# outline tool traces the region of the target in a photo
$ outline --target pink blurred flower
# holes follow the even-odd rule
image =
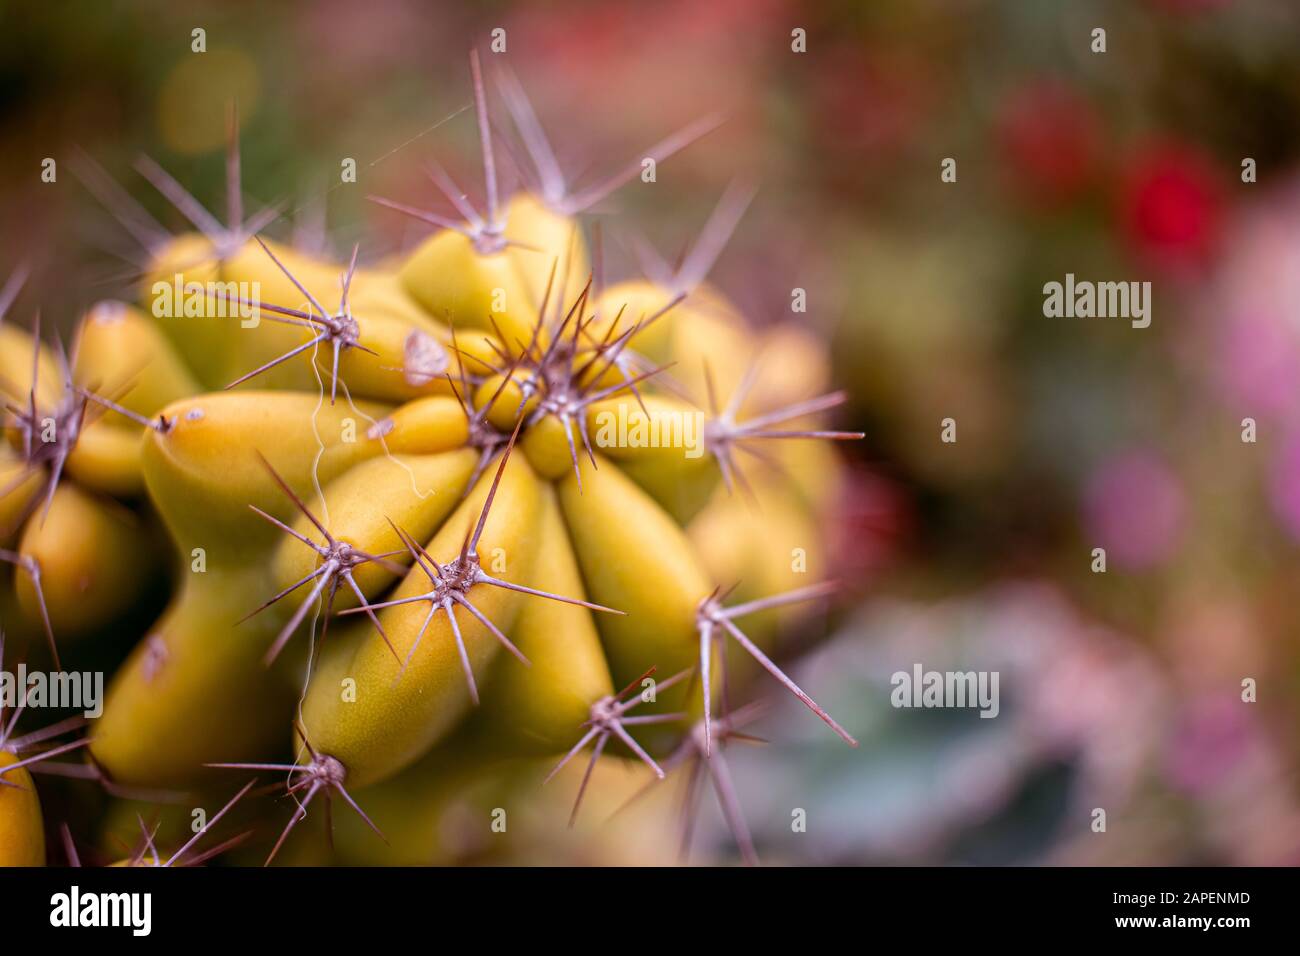
[[[1216,384],[1240,414],[1254,417],[1275,416],[1285,421],[1295,421],[1300,410],[1300,395],[1294,385],[1300,378],[1300,181],[1293,177],[1271,185],[1234,219],[1224,236],[1224,257],[1206,313],[1210,321],[1209,362]]]
[[[1216,332],[1216,368],[1221,387],[1237,401],[1242,402],[1254,418],[1262,414],[1283,415],[1295,409],[1297,404],[1295,383],[1300,380],[1300,355],[1295,331],[1287,328],[1273,316],[1253,311],[1238,314],[1226,319]]]
[[[1300,540],[1300,433],[1292,431],[1270,464],[1269,491],[1272,507],[1293,539]]]
[[[1137,451],[1123,454],[1104,462],[1089,479],[1085,492],[1084,519],[1090,547],[1105,547],[1108,560],[1122,567],[1135,570],[1149,568],[1166,560],[1176,547],[1184,527],[1186,509],[1185,496],[1179,479],[1159,456],[1151,452]]]
[[[1249,754],[1259,735],[1247,706],[1236,697],[1220,695],[1193,700],[1182,715],[1166,752],[1166,770],[1171,783],[1188,793],[1199,795],[1224,783]]]

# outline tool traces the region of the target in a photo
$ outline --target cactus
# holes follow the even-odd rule
[[[75,717],[19,736],[15,734],[16,724],[24,709],[21,703],[9,710],[0,699],[0,866],[42,866],[45,862],[45,837],[42,812],[32,774],[43,769],[54,771],[53,758],[84,747],[88,741],[84,738],[57,744],[51,742],[78,728],[80,721]],[[0,631],[0,671],[4,666],[5,637]]]
[[[108,625],[135,603],[148,567],[138,515],[156,515],[167,529],[179,570],[170,605],[112,677],[103,714],[87,731],[90,776],[116,788],[222,787],[226,771],[278,774],[295,805],[266,861],[276,858],[315,800],[341,799],[380,837],[365,809],[367,789],[381,799],[437,762],[487,780],[502,766],[552,766],[548,781],[590,743],[593,751],[576,791],[572,823],[598,761],[638,760],[656,779],[689,762],[692,784],[707,767],[746,862],[757,859],[719,745],[741,734],[751,708],[732,705],[783,685],[851,746],[857,742],[772,660],[772,642],[794,608],[830,596],[834,584],[801,585],[750,545],[772,529],[815,546],[838,466],[817,444],[862,436],[826,428],[822,418],[844,398],[802,389],[821,382],[818,347],[787,348],[792,332],[757,333],[705,276],[753,194],[733,185],[678,270],[602,288],[578,216],[634,174],[623,170],[591,188],[571,193],[518,80],[503,71],[496,85],[535,168],[535,189],[500,196],[486,84],[476,54],[471,70],[487,200],[480,212],[439,167],[432,174],[463,220],[380,199],[438,230],[394,268],[327,262],[262,238],[274,210],[243,219],[233,115],[225,226],[152,161],[137,167],[199,230],[167,237],[87,158],[80,175],[146,245],[141,305],[102,305],[85,317],[71,359],[6,325],[0,361],[10,442],[0,509],[20,543],[0,556],[27,573],[17,586],[19,613],[54,638]],[[0,856],[42,860],[40,812],[23,765],[0,741]],[[148,307],[174,275],[214,288],[184,316]],[[708,116],[650,149],[661,160],[718,125]],[[143,843],[123,863],[166,865],[142,820]],[[251,787],[251,782],[166,863],[178,862]],[[187,859],[191,863],[234,849],[233,840]],[[41,419],[54,418],[56,439],[41,438]],[[9,307],[21,274],[0,298]]]

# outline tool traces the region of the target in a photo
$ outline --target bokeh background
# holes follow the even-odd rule
[[[100,1],[0,6],[0,264],[30,259],[35,273],[15,312],[67,325],[94,300],[124,293],[139,253],[63,162],[83,148],[170,226],[181,222],[130,168],[145,151],[216,209],[223,201],[225,103],[239,100],[246,194],[287,208],[269,232],[324,251],[364,238],[367,256],[400,252],[421,234],[364,196],[430,199],[421,164],[432,155],[477,182],[473,114],[430,128],[470,101],[465,52],[497,25],[507,29],[509,55],[570,170],[607,169],[705,112],[723,110],[726,125],[661,167],[655,189],[627,189],[605,208],[608,270],[630,275],[639,236],[671,254],[688,243],[729,181],[755,180],[760,193],[711,278],[759,325],[789,319],[792,288],[808,290],[808,321],[831,341],[837,380],[852,397],[838,424],[868,432],[850,454],[854,481],[835,527],[847,597],[797,676],[864,744],[852,753],[791,703],[766,747],[736,751],[733,761],[750,824],[767,859],[820,863],[1296,864],[1300,851],[1300,261],[1300,6],[1286,0],[953,0],[469,3],[328,0],[288,3]],[[912,667],[1001,672],[1001,715],[891,709],[889,675]],[[1152,282],[1153,323],[1043,317],[1042,286],[1071,272],[1083,279]],[[696,841],[702,859],[731,859],[726,829],[706,814]],[[342,157],[356,158],[360,183],[336,186]],[[807,809],[808,833],[791,833],[789,807]],[[39,181],[44,156],[60,160],[57,184]],[[207,54],[189,52],[193,28],[207,30]],[[807,30],[807,53],[790,51],[793,28]],[[957,182],[940,181],[943,158],[957,159]],[[939,441],[945,417],[957,419],[957,442]],[[1105,54],[1090,51],[1093,28],[1107,30]],[[1095,547],[1107,549],[1107,572],[1092,572]],[[1107,810],[1106,833],[1092,831],[1094,807]],[[1243,159],[1256,161],[1257,182],[1242,182]],[[1245,678],[1257,682],[1258,701],[1242,702]],[[1242,441],[1244,418],[1255,420],[1257,441]]]

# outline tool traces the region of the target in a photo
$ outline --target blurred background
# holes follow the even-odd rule
[[[35,309],[66,327],[95,299],[125,295],[138,251],[65,163],[81,147],[169,226],[182,223],[130,168],[141,151],[156,159],[213,209],[222,209],[226,101],[239,101],[245,194],[287,206],[269,232],[320,250],[362,247],[372,260],[407,249],[423,232],[364,199],[369,192],[423,206],[432,198],[422,164],[436,154],[463,180],[478,182],[476,132],[469,104],[467,50],[504,26],[509,56],[570,172],[607,171],[706,111],[724,111],[726,125],[661,166],[656,190],[626,189],[604,206],[608,271],[631,275],[640,236],[671,257],[689,242],[730,180],[753,179],[760,193],[711,278],[759,326],[789,318],[792,288],[807,290],[807,320],[831,342],[837,381],[852,397],[838,424],[868,432],[852,447],[852,485],[834,529],[849,598],[796,676],[863,741],[853,753],[807,716],[788,713],[767,747],[735,751],[732,768],[764,858],[817,863],[1296,864],[1300,859],[1300,290],[1300,6],[1289,0],[1125,0],[1060,3],[958,0],[469,3],[326,0],[281,4],[99,1],[0,6],[0,264],[30,259],[35,273],[12,318],[25,323]],[[920,662],[928,669],[1000,671],[1001,716],[890,708],[890,675]],[[1043,317],[1043,283],[1078,278],[1153,283],[1152,323]],[[705,859],[733,854],[726,830],[706,813],[696,839]],[[342,158],[356,159],[359,183],[338,185]],[[790,807],[807,809],[807,833],[791,833]],[[56,183],[40,181],[43,158],[59,161]],[[941,420],[956,419],[957,442],[940,442]],[[192,29],[206,30],[206,54],[191,53]],[[957,160],[957,182],[941,182],[940,162]],[[791,52],[792,29],[806,30],[807,53]],[[1106,29],[1106,53],[1091,52],[1095,27]],[[1106,573],[1093,572],[1093,548],[1106,549]],[[1094,808],[1106,809],[1106,832],[1093,832]],[[1248,677],[1259,699],[1241,700]],[[1258,181],[1242,182],[1248,157]]]

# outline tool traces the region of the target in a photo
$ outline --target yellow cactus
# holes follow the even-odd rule
[[[17,566],[16,605],[49,633],[93,633],[132,609],[156,568],[138,556],[147,514],[159,516],[175,547],[173,600],[113,675],[102,716],[89,731],[90,776],[116,787],[208,787],[227,770],[279,773],[304,809],[318,796],[342,798],[373,831],[363,789],[391,816],[391,795],[436,765],[467,786],[504,786],[547,766],[578,789],[571,821],[601,760],[633,757],[652,781],[695,759],[706,761],[747,860],[754,854],[715,742],[739,732],[748,711],[730,709],[730,695],[774,677],[851,745],[857,742],[768,656],[785,610],[828,595],[824,556],[795,569],[778,552],[818,548],[821,512],[837,463],[783,447],[861,436],[825,428],[821,420],[843,397],[825,390],[825,360],[816,343],[789,327],[768,336],[786,368],[774,373],[756,332],[705,276],[748,205],[753,190],[732,186],[678,270],[602,287],[578,216],[636,173],[636,166],[572,193],[515,78],[502,70],[496,83],[532,161],[536,182],[514,196],[499,196],[486,86],[476,55],[471,64],[487,199],[480,212],[440,169],[433,175],[462,220],[382,201],[441,230],[392,266],[329,262],[262,238],[275,209],[243,217],[236,138],[232,135],[225,226],[152,161],[137,167],[198,230],[173,237],[147,226],[142,307],[101,303],[81,323],[72,359],[9,326],[0,327],[0,381],[9,403],[0,475],[1,558]],[[44,859],[39,808],[1,791],[0,859]],[[171,856],[138,848],[121,865],[197,863],[233,844],[198,852],[194,846],[252,785]],[[718,125],[708,116],[650,148],[661,160]],[[97,168],[82,173],[95,192],[121,205]],[[0,782],[25,768],[0,748]],[[287,846],[302,808],[283,827],[270,858]],[[567,768],[588,745],[593,752],[581,776]]]

